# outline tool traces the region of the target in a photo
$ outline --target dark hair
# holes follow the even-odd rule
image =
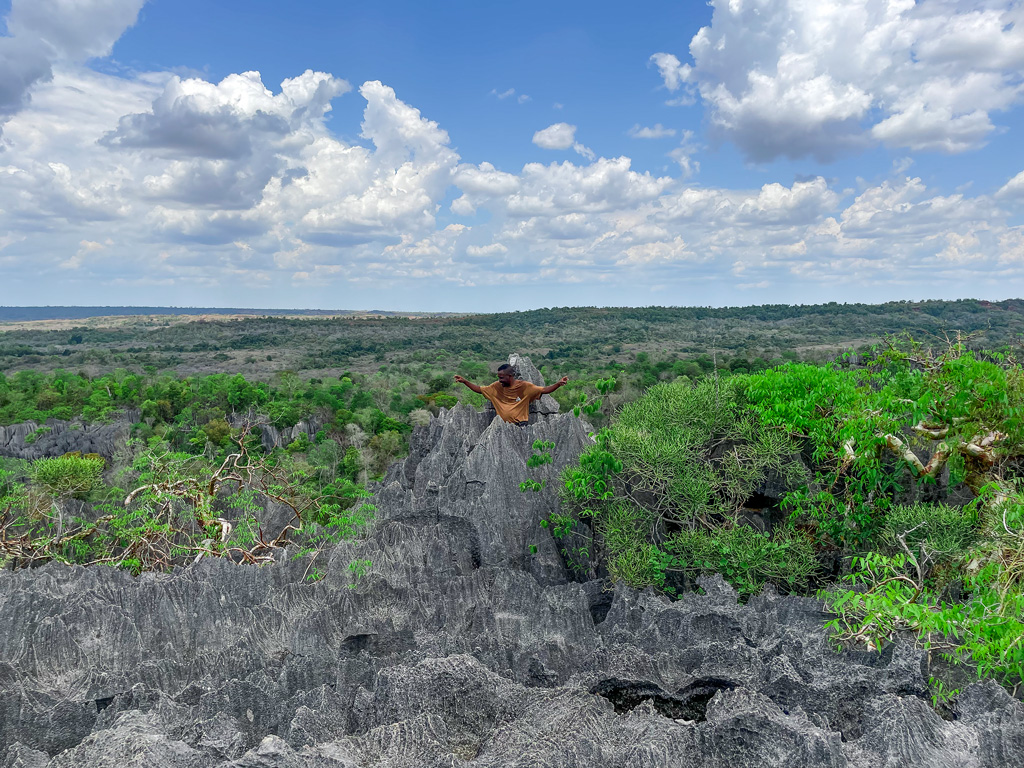
[[[510,365],[506,363],[498,367],[498,371],[499,373],[506,370],[511,370],[514,376],[516,370]]]

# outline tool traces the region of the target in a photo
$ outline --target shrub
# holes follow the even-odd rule
[[[104,459],[97,457],[86,457],[67,455],[59,457],[40,459],[33,462],[29,472],[30,478],[33,484],[53,496],[60,498],[83,498],[97,485],[105,465]]]
[[[704,380],[695,387],[683,382],[653,386],[642,398],[623,407],[614,425],[597,435],[597,445],[582,455],[577,466],[567,468],[562,477],[562,497],[568,508],[594,523],[612,577],[636,587],[665,585],[667,572],[721,571],[740,592],[751,593],[768,580],[788,590],[804,586],[816,567],[811,544],[795,533],[783,532],[770,539],[740,523],[741,509],[770,474],[793,484],[803,479],[804,470],[793,457],[793,444],[783,431],[760,429],[757,417],[740,403],[741,382]]]
[[[772,536],[760,532],[749,526],[739,525],[710,529],[700,528],[680,531],[671,537],[664,547],[673,555],[671,567],[693,577],[703,573],[720,573],[743,595],[758,593],[766,582],[796,593],[804,589],[819,569],[812,543],[805,535],[782,528]]]

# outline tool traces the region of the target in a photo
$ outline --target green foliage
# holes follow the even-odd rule
[[[235,452],[222,461],[212,462],[206,457],[171,451],[155,437],[148,448],[128,447],[137,453],[131,466],[120,473],[136,488],[131,493],[103,486],[100,477],[104,464],[102,458],[70,455],[33,462],[27,467],[6,460],[0,468],[0,560],[17,568],[53,560],[83,565],[104,563],[133,571],[164,570],[193,561],[198,557],[229,557],[238,563],[272,562],[275,551],[294,541],[302,542],[306,554],[359,535],[372,517],[372,507],[365,504],[350,510],[356,500],[367,496],[365,489],[340,476],[320,486],[304,462],[272,461],[273,457],[251,457],[248,434],[237,438]],[[265,531],[257,520],[270,501],[292,508],[295,516],[279,531]],[[85,516],[71,518],[66,512],[66,498],[89,494],[95,504]],[[24,473],[28,476],[28,485],[19,480]]]
[[[817,569],[811,544],[798,534],[784,531],[769,539],[739,523],[744,503],[770,472],[796,483],[803,477],[801,468],[792,458],[793,446],[787,435],[777,430],[760,430],[756,416],[741,404],[742,383],[734,379],[724,383],[708,379],[694,387],[684,382],[653,386],[642,398],[623,407],[615,424],[595,435],[595,445],[562,474],[562,500],[582,518],[592,520],[601,541],[610,575],[633,586],[664,585],[671,571],[693,574],[708,570],[721,571],[742,593],[749,593],[769,581],[785,589],[800,589]]]
[[[532,445],[532,453],[527,462],[527,466],[534,469],[544,466],[551,463],[553,459],[550,452],[554,449],[556,443],[549,441],[535,440]],[[518,485],[521,492],[531,491],[538,492],[546,487],[546,480],[539,480],[527,478]]]
[[[671,565],[671,555],[655,543],[653,534],[657,519],[656,515],[644,507],[626,502],[614,502],[603,506],[599,514],[594,514],[596,526],[604,546],[604,558],[610,575],[614,579],[636,588],[642,588],[651,585],[664,586],[666,574]]]
[[[671,536],[664,546],[673,556],[672,567],[694,577],[702,573],[720,573],[743,595],[756,594],[767,583],[782,586],[788,591],[799,592],[805,589],[819,569],[812,543],[798,532],[781,529],[773,536],[766,535],[749,526],[740,525],[727,527],[685,529]]]
[[[681,523],[696,521],[710,522],[715,514],[734,518],[753,491],[769,472],[777,473],[789,482],[799,482],[803,470],[792,458],[793,446],[788,436],[776,430],[759,430],[757,416],[740,406],[740,379],[734,378],[723,383],[707,380],[694,387],[677,384],[663,384],[652,388],[640,399],[624,407],[615,426],[610,429],[608,441],[630,488],[623,486],[620,492],[624,494],[631,488],[654,496],[654,507]]]
[[[611,499],[614,494],[611,488],[612,477],[623,470],[623,463],[608,449],[613,435],[609,429],[604,429],[594,435],[595,446],[581,455],[577,466],[568,466],[562,475],[563,497],[575,505],[584,506],[593,501]],[[585,514],[592,515],[593,511],[586,509]]]
[[[349,584],[349,588],[356,588],[361,580],[365,577],[372,565],[372,561],[367,559],[355,559],[349,563],[348,569],[353,574],[355,579],[353,583]]]
[[[1003,553],[976,549],[967,563],[965,585],[969,597],[963,602],[948,602],[917,573],[921,556],[910,553],[885,554],[871,551],[854,559],[854,571],[847,577],[853,589],[831,589],[822,593],[835,617],[828,626],[842,638],[866,641],[871,646],[880,648],[903,631],[913,631],[924,648],[940,652],[949,662],[973,664],[979,677],[993,677],[1007,685],[1016,686],[1024,677],[1024,593],[1021,589],[1021,575],[1024,571],[1024,550],[1018,538],[1014,553],[1008,560]]]
[[[311,527],[302,546],[292,559],[310,558],[306,573],[307,580],[317,580],[323,575],[314,565],[324,550],[341,542],[353,539],[361,535],[373,519],[376,509],[372,504],[364,503],[357,508],[346,510],[337,505],[323,505],[311,521]],[[357,560],[350,564],[350,569],[355,572],[357,581],[364,575],[371,564],[369,560]],[[354,569],[353,564],[358,564]]]
[[[31,463],[30,476],[32,483],[56,498],[84,498],[97,485],[105,465],[104,459],[98,457],[92,458],[70,455],[59,457],[40,459]]]
[[[50,433],[52,431],[51,427],[45,426],[44,427],[40,427],[34,430],[25,436],[24,441],[26,445],[34,444],[38,438]]]
[[[573,414],[578,417],[583,413],[588,415],[592,415],[598,412],[602,404],[602,399],[589,396],[585,393],[579,393],[577,402],[573,407]],[[597,390],[600,395],[606,395],[613,391],[617,383],[614,377],[603,379],[598,379],[594,384]],[[646,355],[643,360],[646,361]]]
[[[934,559],[959,556],[977,541],[979,535],[977,510],[970,508],[957,508],[942,504],[915,504],[911,505],[897,505],[888,510],[879,541],[884,546],[891,548],[899,547],[899,537],[903,536],[908,546],[914,550],[924,547]]]
[[[231,437],[231,427],[225,418],[218,418],[212,419],[203,427],[203,431],[209,441],[215,445],[221,445]]]
[[[888,454],[884,453],[885,434],[899,430],[901,412],[882,407],[883,397],[868,373],[845,371],[831,365],[816,367],[803,364],[788,364],[743,380],[745,396],[766,427],[775,428],[796,440],[816,468],[814,483],[799,488],[785,500],[795,519],[803,515],[814,521],[823,536],[841,544],[864,544],[874,536],[891,494],[899,488],[898,477],[887,466]],[[844,448],[847,443],[855,448],[856,458],[851,466],[845,461]]]
[[[909,483],[934,483],[943,463],[925,466],[910,451],[923,448],[933,454],[948,455],[953,484],[965,481],[977,495],[986,481],[983,463],[1024,453],[1024,375],[1018,365],[979,360],[959,343],[936,355],[909,340],[894,340],[867,370],[845,370],[834,364],[818,367],[792,363],[746,379],[745,395],[765,425],[783,430],[795,439],[816,468],[815,482],[795,491],[786,501],[794,516],[812,520],[821,537],[842,545],[866,546],[875,539],[895,494]]]

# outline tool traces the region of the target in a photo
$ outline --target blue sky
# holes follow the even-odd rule
[[[212,2],[177,0],[15,0],[0,7],[0,304],[149,304],[438,310],[524,309],[555,305],[744,304],[1024,296],[1024,11],[1020,2],[743,0],[625,5],[620,3]]]

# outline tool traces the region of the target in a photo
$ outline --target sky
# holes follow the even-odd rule
[[[0,0],[0,305],[137,305],[499,312],[566,305],[703,306],[1024,297],[1024,6],[1020,0],[751,0],[516,3],[306,0]]]

